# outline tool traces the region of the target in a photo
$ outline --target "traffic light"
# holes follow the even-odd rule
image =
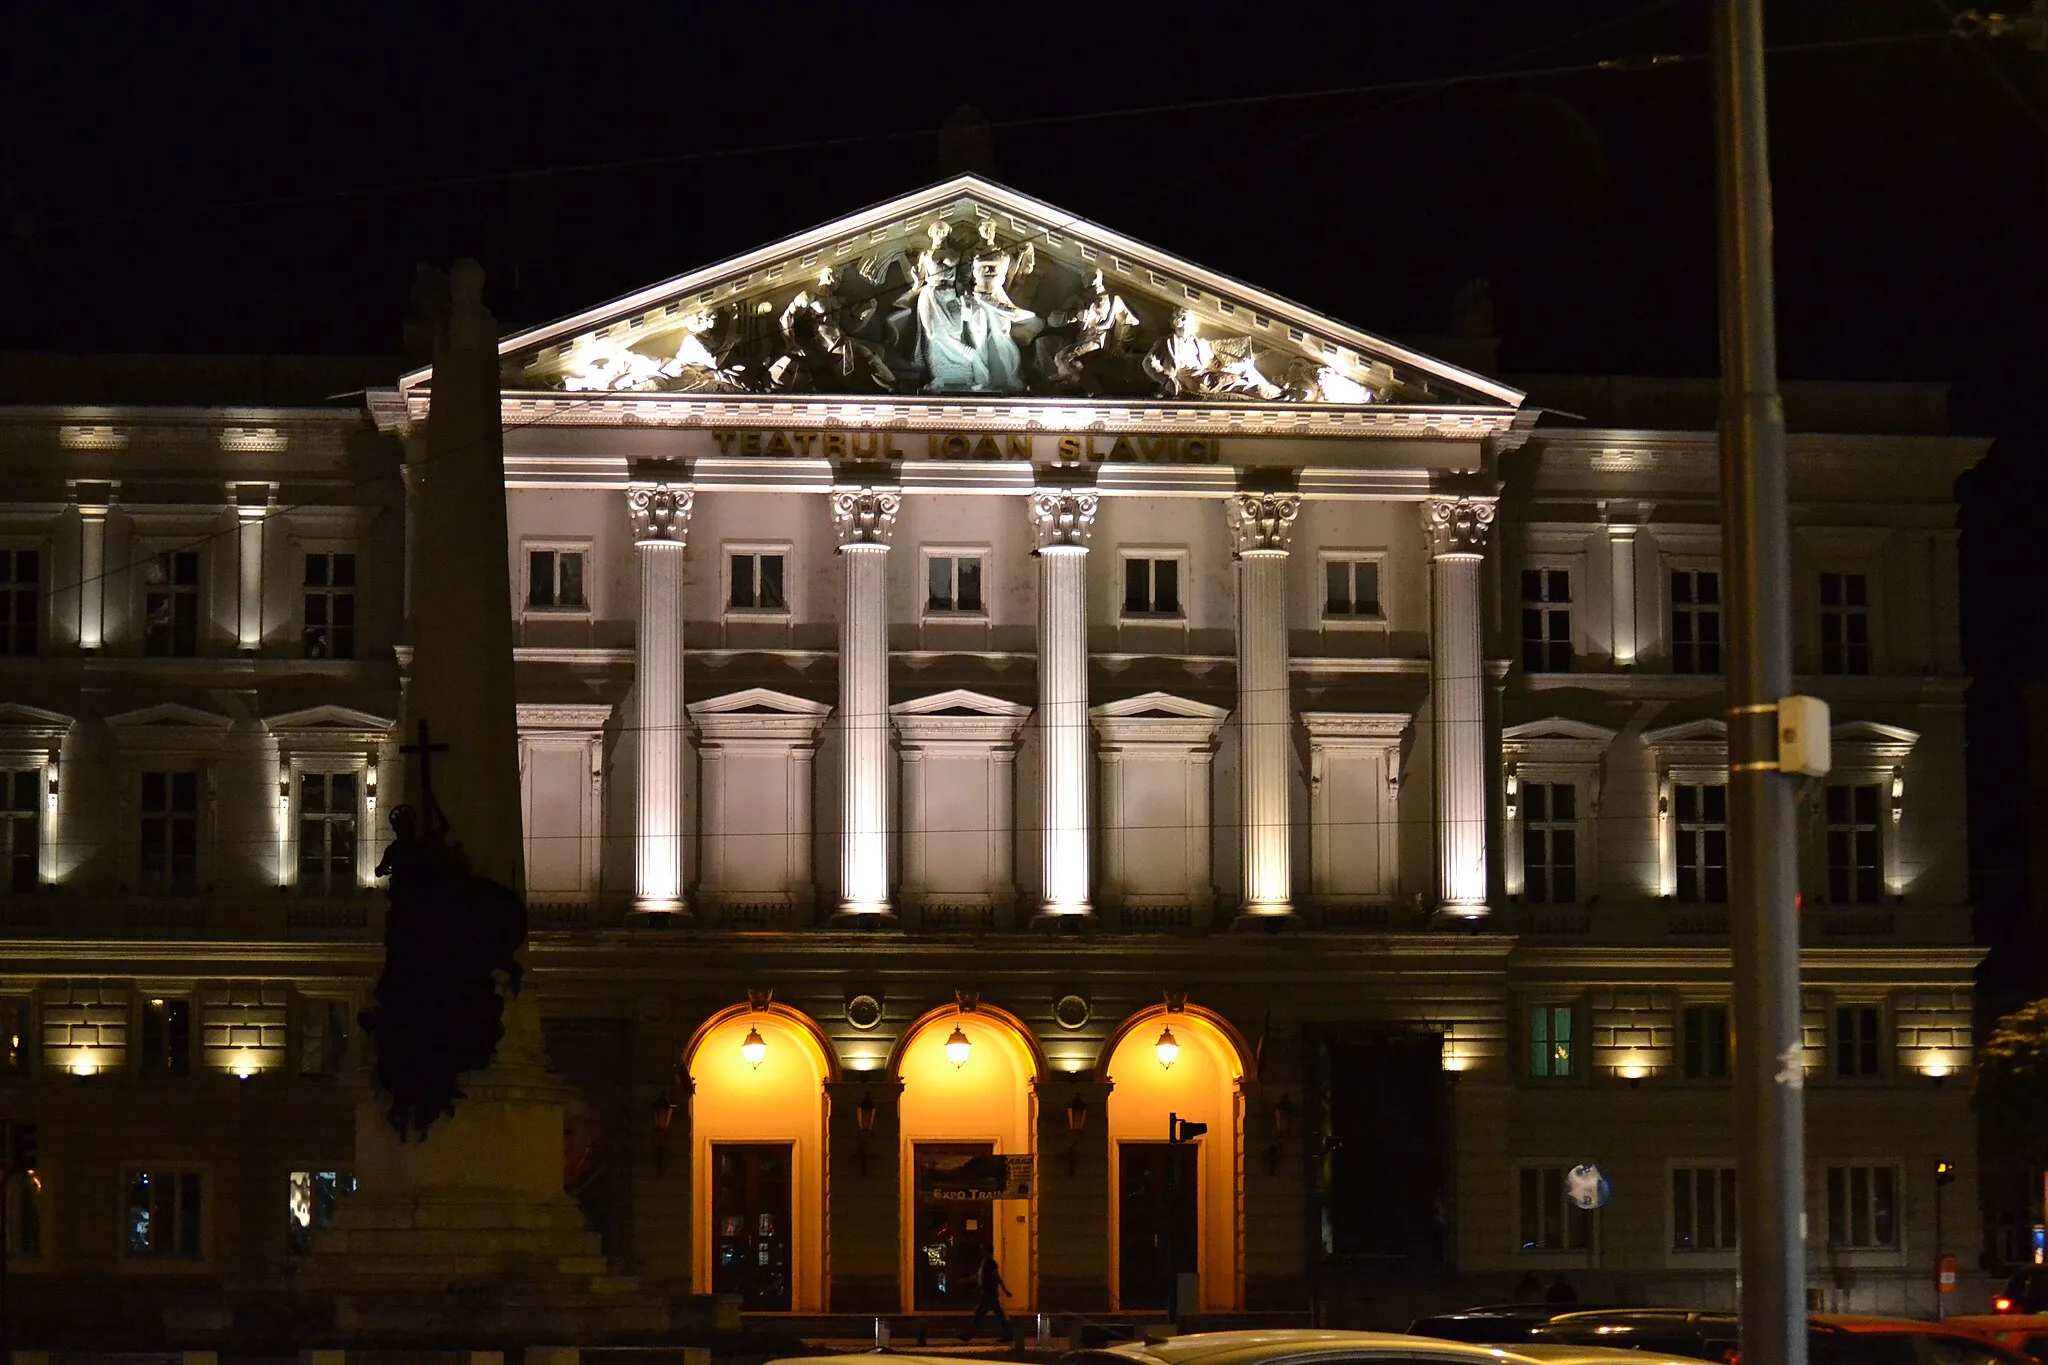
[[[1175,1114],[1169,1114],[1169,1144],[1186,1143],[1206,1133],[1208,1127],[1206,1123],[1182,1120]]]
[[[14,1122],[9,1125],[9,1168],[16,1173],[33,1173],[37,1169],[38,1131],[36,1123]]]
[[[1937,1159],[1935,1166],[1935,1179],[1937,1186],[1946,1186],[1954,1183],[1956,1176],[1956,1167],[1953,1162],[1943,1159]]]

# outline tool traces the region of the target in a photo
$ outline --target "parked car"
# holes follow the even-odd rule
[[[1643,1353],[1552,1344],[1496,1347],[1405,1334],[1306,1330],[1277,1330],[1204,1333],[1068,1353],[1064,1365],[1374,1365],[1375,1361],[1390,1365],[1691,1365],[1695,1362]]]
[[[1531,1332],[1560,1317],[1586,1310],[1582,1305],[1562,1306],[1544,1303],[1511,1303],[1477,1306],[1457,1313],[1434,1315],[1416,1319],[1407,1329],[1408,1334],[1454,1341],[1494,1344],[1528,1339]]]
[[[1995,1311],[2000,1314],[2031,1315],[2048,1313],[2048,1267],[2024,1267],[2011,1276],[2001,1292],[1994,1300]]]
[[[1853,1315],[1815,1315],[1810,1319],[1809,1356],[1810,1365],[2033,1365],[2032,1357],[1951,1324],[1885,1317]]]
[[[1530,1330],[1527,1341],[1605,1347],[1676,1355],[1717,1362],[1733,1361],[1738,1349],[1738,1320],[1733,1314],[1684,1309],[1634,1308],[1582,1311],[1558,1315]]]
[[[2032,1356],[2039,1361],[2048,1362],[2048,1313],[2018,1313],[2002,1311],[1994,1314],[1951,1317],[1945,1320],[1945,1325],[1979,1334],[2010,1349]]]

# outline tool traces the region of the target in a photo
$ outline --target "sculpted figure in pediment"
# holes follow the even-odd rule
[[[888,321],[896,346],[924,376],[924,391],[1014,393],[1025,389],[1025,368],[1016,332],[1025,328],[1027,342],[1042,326],[1034,313],[1017,304],[1010,293],[1015,281],[1035,268],[1035,253],[1030,243],[1017,247],[1000,242],[992,219],[979,224],[977,244],[964,248],[955,244],[955,228],[940,219],[926,225],[927,246],[914,254],[905,249],[863,260],[860,269],[866,280],[880,285],[895,264],[903,266],[906,287]]]
[[[664,389],[681,392],[731,392],[744,390],[744,364],[725,365],[704,341],[714,330],[717,321],[712,313],[699,310],[684,315],[679,321],[682,336],[676,353],[657,368]]]
[[[622,342],[586,337],[576,340],[565,360],[562,387],[567,391],[616,392],[660,388],[662,362],[633,350]]]
[[[1328,365],[1319,365],[1307,358],[1298,358],[1290,364],[1283,379],[1281,396],[1288,401],[1357,404],[1372,403],[1380,397],[1374,390]]]
[[[872,300],[850,300],[841,293],[837,272],[829,266],[820,271],[815,287],[798,291],[778,319],[786,349],[768,368],[769,379],[774,388],[832,392],[848,388],[858,376],[876,389],[893,390],[897,381],[875,345],[854,335],[872,320],[878,305]]]
[[[1096,270],[1073,305],[1053,312],[1047,320],[1053,329],[1072,329],[1070,335],[1041,337],[1038,342],[1039,363],[1049,386],[1056,389],[1078,389],[1091,393],[1101,392],[1101,385],[1092,372],[1091,358],[1112,359],[1126,355],[1128,342],[1141,323],[1122,297],[1109,293],[1101,270]]]
[[[1145,358],[1145,370],[1157,383],[1162,397],[1207,397],[1248,395],[1270,400],[1279,397],[1282,391],[1261,373],[1252,354],[1251,338],[1242,336],[1212,339],[1202,336],[1200,318],[1185,307],[1174,312],[1171,332],[1159,340]]]

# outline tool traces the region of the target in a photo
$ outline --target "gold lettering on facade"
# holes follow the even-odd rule
[[[906,458],[903,433],[885,431],[792,429],[712,429],[710,434],[720,454],[770,458],[821,457],[830,460],[900,460]],[[1222,459],[1220,438],[1165,435],[1089,435],[1059,435],[1050,454],[1063,463],[1217,463]],[[1032,433],[927,432],[917,453],[924,459],[1000,462],[1031,462],[1038,450]]]

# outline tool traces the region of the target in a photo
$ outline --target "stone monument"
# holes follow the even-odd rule
[[[393,878],[384,975],[364,1024],[375,1077],[355,1109],[355,1194],[338,1203],[332,1228],[317,1235],[302,1276],[334,1301],[336,1334],[351,1344],[527,1345],[649,1339],[668,1330],[667,1306],[611,1270],[579,1207],[563,1188],[564,1118],[574,1094],[548,1071],[533,990],[523,979],[523,862],[496,325],[482,303],[482,270],[466,261],[454,267],[435,319],[432,397],[417,485],[411,659],[405,707],[410,805],[394,813],[395,840],[382,868]]]

